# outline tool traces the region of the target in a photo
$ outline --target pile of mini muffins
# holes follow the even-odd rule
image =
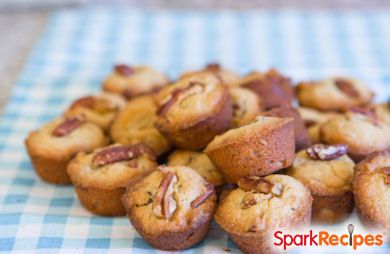
[[[90,212],[104,216],[121,216],[127,214],[132,225],[146,241],[156,248],[166,250],[181,250],[192,246],[205,238],[213,218],[244,253],[276,253],[269,239],[277,229],[295,230],[307,226],[312,222],[329,224],[340,222],[350,215],[356,203],[358,215],[365,224],[390,229],[390,103],[372,104],[373,93],[358,81],[350,78],[338,77],[300,83],[295,86],[291,80],[274,69],[263,72],[252,72],[243,78],[217,64],[210,64],[201,70],[183,73],[177,80],[171,81],[163,74],[151,68],[116,65],[113,72],[103,83],[103,93],[76,99],[62,115],[29,134],[25,142],[27,150],[37,174],[45,181],[54,184],[73,184],[82,205]]]

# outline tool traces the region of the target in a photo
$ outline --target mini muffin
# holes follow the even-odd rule
[[[390,229],[390,156],[390,150],[386,150],[388,151],[376,152],[370,155],[364,160],[359,163],[355,166],[355,171],[353,181],[353,190],[357,209],[360,217],[366,225],[384,227],[382,228]]]
[[[327,223],[334,223],[344,219],[352,213],[353,207],[352,180],[353,174],[354,162],[346,155],[348,150],[347,146],[342,144],[336,145],[332,145],[316,144],[298,153],[292,166],[286,172],[286,174],[293,177],[303,183],[310,190],[313,197],[312,220],[316,222]]]
[[[221,173],[217,170],[206,154],[202,152],[185,150],[176,150],[169,156],[168,161],[168,166],[185,166],[193,169],[199,173],[206,181],[212,184],[216,187],[221,187],[225,182],[222,177]]]
[[[120,64],[114,67],[113,73],[109,75],[106,79],[103,84],[103,90],[119,94],[129,99],[137,96],[154,92],[158,90],[169,83],[169,81],[165,75],[149,67],[143,66],[131,66]]]
[[[233,112],[232,127],[237,127],[248,124],[254,120],[260,113],[264,108],[264,104],[262,99],[258,97],[258,95],[251,90],[239,87],[231,87],[229,88],[232,99],[233,107]]]
[[[263,176],[268,175],[276,171],[287,167],[291,165],[294,159],[295,153],[294,126],[294,120],[291,118],[280,118],[259,116],[255,122],[229,131],[219,136],[215,137],[205,150],[205,152],[217,168],[223,175],[225,179],[228,183],[236,183],[238,179],[247,176]]]
[[[347,108],[354,106],[362,106],[368,104],[372,99],[374,95],[371,91],[360,82],[351,78],[341,77],[334,77],[312,82],[303,82],[298,85],[296,91],[300,106],[308,107],[324,111],[333,110],[344,110]]]
[[[186,78],[192,75],[206,72],[210,72],[217,75],[222,81],[223,83],[227,85],[231,85],[235,83],[240,79],[239,75],[229,70],[224,69],[217,63],[210,63],[203,69],[198,71],[194,71],[184,72],[179,79]]]
[[[382,121],[390,125],[390,102],[386,103],[384,103],[372,106],[372,110],[377,117]]]
[[[26,148],[36,172],[42,180],[50,183],[59,184],[70,184],[71,181],[66,171],[67,163],[79,152],[89,152],[95,149],[106,145],[107,141],[102,130],[96,125],[86,121],[82,118],[78,117],[67,118],[63,117],[59,117],[46,124],[40,129],[36,131],[30,132],[25,141]]]
[[[314,109],[303,107],[299,107],[298,110],[299,113],[304,122],[306,128],[307,128],[309,135],[310,140],[312,144],[319,143],[321,142],[320,137],[320,128],[324,123],[333,118],[340,115],[341,114],[339,114],[335,112],[322,112]]]
[[[336,118],[332,119],[323,125],[320,130],[320,135],[323,142],[330,144],[347,144],[349,148],[349,156],[356,161],[359,161],[363,159],[369,154],[376,151],[381,151],[390,148],[390,125],[385,123],[369,110],[361,108],[352,108],[343,115]]]
[[[208,183],[195,171],[189,168],[181,166],[170,167],[160,166],[159,168],[133,187],[127,189],[126,193],[122,198],[123,203],[127,211],[129,219],[134,227],[143,238],[150,244],[156,248],[166,250],[182,250],[192,246],[204,239],[209,229],[216,207],[216,196],[213,185]]]
[[[111,137],[115,142],[123,144],[129,144],[144,143],[150,147],[156,155],[160,155],[169,150],[170,148],[170,144],[166,138],[155,128],[156,114],[156,109],[152,96],[143,96],[130,100],[126,106],[118,115],[112,125],[110,132]]]
[[[214,217],[216,221],[235,243],[244,253],[258,254],[269,253],[280,253],[281,249],[273,245],[273,236],[276,231],[293,230],[298,230],[310,225],[310,221],[312,202],[312,198],[310,192],[303,184],[291,177],[285,175],[275,174],[264,177],[246,177],[239,180],[237,189],[233,190],[221,201]]]
[[[249,89],[255,92],[264,101],[265,109],[269,109],[283,105],[290,105],[294,97],[294,89],[291,80],[281,74],[275,69],[271,69],[264,73],[254,72],[248,75],[235,84],[237,85]]]
[[[91,153],[79,153],[68,165],[67,171],[75,187],[75,190],[81,203],[86,209],[95,214],[105,216],[116,216],[125,215],[126,212],[121,201],[121,197],[124,193],[127,186],[132,186],[146,176],[156,168],[155,158],[153,153],[146,145],[138,144],[127,146],[115,144],[110,146],[98,149]]]
[[[299,113],[296,109],[291,106],[287,105],[283,105],[283,106],[275,108],[266,112],[263,112],[262,115],[274,117],[279,117],[284,118],[289,117],[294,119],[294,123],[295,143],[296,151],[299,151],[306,148],[311,144],[308,132],[305,127],[304,121],[302,119]]]
[[[159,107],[157,112],[158,118],[156,122],[156,126],[162,133],[166,135],[171,142],[179,148],[195,150],[205,147],[216,135],[224,132],[230,128],[233,108],[230,94],[227,87],[221,83],[219,78],[215,75],[211,73],[202,73],[192,75],[179,81],[168,88],[161,91],[164,96],[159,95],[157,101]]]
[[[103,129],[104,131],[108,131],[110,126],[120,110],[124,107],[126,103],[124,99],[120,96],[112,93],[102,93],[97,95],[91,96],[87,96],[80,98],[73,102],[69,109],[63,114],[67,117],[80,116],[84,117],[88,121],[94,123]]]

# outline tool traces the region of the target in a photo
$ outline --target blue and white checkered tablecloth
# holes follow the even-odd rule
[[[46,29],[28,59],[13,92],[0,124],[0,251],[20,253],[98,253],[102,252],[151,253],[158,252],[145,243],[125,218],[108,218],[93,216],[82,208],[72,188],[46,184],[37,178],[24,149],[23,141],[29,131],[37,128],[62,112],[70,102],[79,96],[99,91],[102,79],[110,72],[113,64],[119,62],[150,65],[167,73],[174,79],[181,71],[200,67],[209,62],[218,62],[243,74],[255,69],[264,70],[273,65],[292,76],[294,80],[317,78],[338,74],[351,75],[363,80],[376,92],[378,101],[388,100],[390,96],[390,11],[344,12],[259,12],[239,13],[223,12],[219,13],[173,12],[145,12],[130,10],[111,10],[95,9],[91,10],[57,12],[51,16]],[[236,253],[238,249],[214,223],[207,239],[185,252],[190,253],[209,253],[224,252],[225,247]],[[382,253],[390,253],[389,249],[383,249]]]

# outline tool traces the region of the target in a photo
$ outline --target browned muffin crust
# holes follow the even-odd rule
[[[269,109],[283,105],[290,105],[294,98],[294,89],[291,82],[290,78],[284,76],[275,69],[273,68],[264,73],[253,72],[236,83],[236,85],[247,88],[253,91],[259,95],[259,97],[263,99],[265,105],[265,109]]]
[[[156,123],[156,127],[176,146],[183,149],[190,149],[194,150],[203,148],[217,135],[229,129],[232,117],[232,104],[230,95],[227,87],[223,85],[218,77],[210,73],[202,73],[200,74],[192,75],[181,80],[169,87],[169,91],[165,90],[161,91],[162,96],[158,95],[158,103],[159,107],[157,111],[158,117]]]
[[[255,122],[227,132],[217,137],[206,147],[205,152],[209,157],[213,163],[224,176],[225,180],[229,183],[234,183],[242,177],[249,176],[264,176],[291,165],[295,156],[294,125],[292,118],[280,118],[259,116]]]
[[[127,189],[126,193],[122,198],[123,203],[128,213],[129,220],[141,236],[150,244],[156,248],[166,250],[180,250],[188,248],[204,239],[208,231],[216,206],[216,198],[214,187],[206,182],[200,175],[190,168],[179,166],[171,167],[161,166],[155,171],[136,185]]]
[[[124,193],[127,186],[133,185],[154,170],[156,166],[154,153],[148,147],[142,144],[138,144],[126,146],[115,144],[113,145],[99,149],[90,154],[80,153],[69,164],[67,170],[74,185],[77,194],[81,203],[86,209],[95,214],[105,216],[118,216],[126,214],[125,210],[121,201],[121,197]]]
[[[40,129],[36,131],[30,132],[25,141],[26,148],[36,172],[41,179],[47,182],[57,184],[70,184],[71,182],[66,170],[68,162],[79,152],[83,151],[87,152],[99,147],[103,146],[108,142],[100,128],[94,124],[86,121],[82,118],[78,117],[67,118],[63,117],[59,117],[46,124]]]
[[[294,120],[295,143],[296,151],[299,151],[306,148],[310,145],[310,140],[308,132],[305,127],[304,121],[302,119],[299,113],[296,109],[289,105],[283,105],[283,106],[275,108],[272,109],[266,112],[263,112],[262,115],[269,116],[286,118],[293,118]]]
[[[206,65],[204,69],[196,71],[194,71],[184,72],[180,77],[180,79],[186,78],[192,75],[208,72],[213,73],[213,74],[218,76],[224,84],[229,85],[235,84],[240,79],[239,75],[229,70],[222,68],[221,64],[215,63],[211,63],[207,65]]]

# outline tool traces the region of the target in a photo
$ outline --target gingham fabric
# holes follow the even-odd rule
[[[219,13],[171,12],[146,12],[130,10],[111,10],[95,9],[90,10],[58,12],[51,16],[45,30],[26,63],[15,87],[0,124],[0,251],[20,253],[106,253],[157,253],[134,230],[126,218],[108,218],[93,216],[82,208],[71,186],[64,187],[47,184],[37,178],[25,151],[23,142],[28,132],[37,128],[62,112],[71,101],[80,96],[99,91],[103,79],[110,71],[114,63],[144,64],[152,66],[167,73],[174,79],[183,70],[198,68],[209,62],[218,62],[243,74],[255,69],[264,70],[273,65],[296,80],[322,78],[328,75],[351,75],[365,82],[376,92],[378,101],[386,101],[390,95],[390,11],[360,12],[257,12],[241,13],[223,12]],[[214,223],[205,241],[186,251],[188,253],[209,253],[226,252],[225,248],[238,253],[237,248]],[[382,253],[389,253],[390,249],[381,248]],[[315,253],[325,252],[318,248]]]

